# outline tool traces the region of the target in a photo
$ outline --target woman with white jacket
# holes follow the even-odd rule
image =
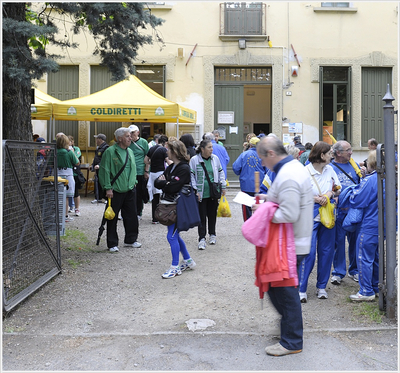
[[[198,249],[203,251],[206,247],[206,225],[208,220],[209,245],[216,245],[216,223],[218,204],[218,198],[211,198],[210,191],[211,187],[206,176],[205,170],[211,183],[221,183],[221,194],[225,196],[225,190],[226,186],[225,175],[218,157],[212,153],[213,149],[213,143],[209,140],[203,140],[200,144],[196,151],[197,154],[191,158],[190,163],[192,185],[197,194],[199,202],[199,211],[201,223],[198,227],[199,240]]]

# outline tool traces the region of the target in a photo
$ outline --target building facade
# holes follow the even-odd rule
[[[247,133],[273,132],[285,142],[290,142],[295,135],[300,135],[303,143],[321,140],[329,142],[328,132],[338,139],[345,139],[351,143],[356,161],[364,159],[368,139],[373,137],[383,143],[383,98],[388,86],[394,98],[395,111],[398,101],[398,2],[286,2],[280,1],[243,3],[206,1],[202,2],[178,1],[147,3],[152,14],[165,20],[164,24],[157,29],[165,44],[155,43],[140,50],[136,74],[145,83],[165,97],[197,112],[197,125],[179,125],[179,134],[190,132],[198,142],[204,132],[219,129],[222,140],[229,153],[232,163],[243,149],[242,145]],[[109,73],[92,54],[94,45],[86,33],[73,38],[81,45],[59,61],[61,68],[59,73],[47,75],[36,84],[39,89],[62,100],[88,95],[113,84]],[[83,151],[94,151],[93,135],[97,132],[107,133],[108,139],[121,123],[61,122],[56,124],[56,130],[74,135]],[[140,128],[151,137],[158,132],[177,136],[177,123],[154,124],[138,123]],[[46,122],[36,122],[34,131],[43,135],[38,128],[46,129]]]

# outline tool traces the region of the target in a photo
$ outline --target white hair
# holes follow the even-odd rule
[[[127,131],[130,135],[130,129],[125,127],[121,127],[117,129],[114,133],[115,138],[118,140],[118,138],[123,137],[126,132],[127,134]]]

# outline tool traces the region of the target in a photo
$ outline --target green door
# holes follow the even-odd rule
[[[244,90],[243,86],[224,85],[226,86],[215,86],[214,124],[214,128],[219,130],[220,134],[224,128],[225,132],[225,139],[221,140],[226,148],[230,158],[230,161],[227,168],[227,178],[229,181],[234,180],[238,180],[238,176],[233,173],[232,169],[232,165],[241,153],[243,149],[243,120]]]

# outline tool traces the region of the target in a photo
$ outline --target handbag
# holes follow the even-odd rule
[[[192,186],[188,184],[182,187],[179,193],[179,197],[177,201],[176,209],[177,213],[177,228],[178,232],[183,231],[188,231],[189,229],[200,225],[201,223],[198,205],[198,200]]]
[[[171,225],[176,223],[177,219],[177,204],[175,203],[166,203],[160,202],[157,206],[155,212],[155,219],[161,224],[167,226]]]
[[[318,210],[319,211],[320,219],[321,222],[326,228],[331,229],[335,226],[335,205],[330,202],[330,200],[326,194],[323,194],[326,196],[327,200],[327,204],[324,206],[320,206]],[[318,184],[315,178],[311,173],[309,169],[308,170],[314,181],[317,187],[320,194],[321,195],[322,193]]]
[[[86,179],[83,174],[80,168],[80,165],[73,167],[73,172],[77,174],[78,175],[74,177],[78,189],[82,189],[86,181]]]
[[[220,199],[221,197],[221,192],[222,186],[220,182],[211,182],[207,171],[205,167],[204,162],[200,162],[204,170],[205,175],[209,185],[210,193],[210,198],[215,199]]]

